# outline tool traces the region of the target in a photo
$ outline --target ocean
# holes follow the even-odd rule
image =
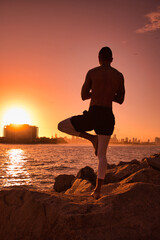
[[[45,191],[53,189],[54,182],[55,177],[61,174],[71,174],[76,175],[80,169],[86,166],[91,166],[96,172],[97,170],[98,159],[94,154],[93,146],[89,145],[53,144],[22,145],[0,144],[0,188],[4,187],[17,186],[23,185],[41,191]],[[116,163],[116,164],[120,161],[130,161],[134,159],[140,160],[145,157],[149,157],[151,155],[156,153],[160,153],[160,146],[152,145],[109,145],[107,155],[107,159],[109,164]]]

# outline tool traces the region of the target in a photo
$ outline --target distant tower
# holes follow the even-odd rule
[[[112,142],[117,143],[118,141],[116,134],[114,134],[112,138]]]
[[[126,137],[125,140],[126,143],[128,143],[128,137]]]

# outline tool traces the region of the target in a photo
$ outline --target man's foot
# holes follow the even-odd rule
[[[97,157],[98,151],[98,136],[97,135],[93,137],[92,143],[95,150],[95,154]]]
[[[100,198],[101,198],[101,197],[100,193],[99,193],[95,191],[94,190],[91,194],[91,196],[97,200]]]

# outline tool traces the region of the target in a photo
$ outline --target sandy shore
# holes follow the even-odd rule
[[[102,191],[102,197],[98,200],[93,199],[90,194],[93,188],[92,184],[88,179],[76,178],[68,190],[58,193],[53,190],[49,192],[39,192],[27,189],[27,187],[17,187],[1,189],[0,194],[0,240],[66,240],[74,239],[77,240],[99,240],[97,239],[106,240],[136,240],[140,239],[147,240],[152,239],[156,240],[160,239],[160,235],[159,231],[160,227],[160,153],[148,158],[144,159],[140,162],[134,161],[127,163],[122,162],[116,166],[110,166],[107,171],[104,185]]]

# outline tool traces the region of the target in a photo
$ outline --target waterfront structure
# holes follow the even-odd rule
[[[118,143],[118,140],[116,134],[114,134],[112,138],[111,136],[110,143]]]
[[[160,138],[159,137],[155,137],[155,144],[160,145]]]
[[[31,143],[35,142],[35,141],[38,136],[38,127],[34,126],[31,126],[27,124],[12,124],[4,126],[4,134],[5,142],[10,143]]]

